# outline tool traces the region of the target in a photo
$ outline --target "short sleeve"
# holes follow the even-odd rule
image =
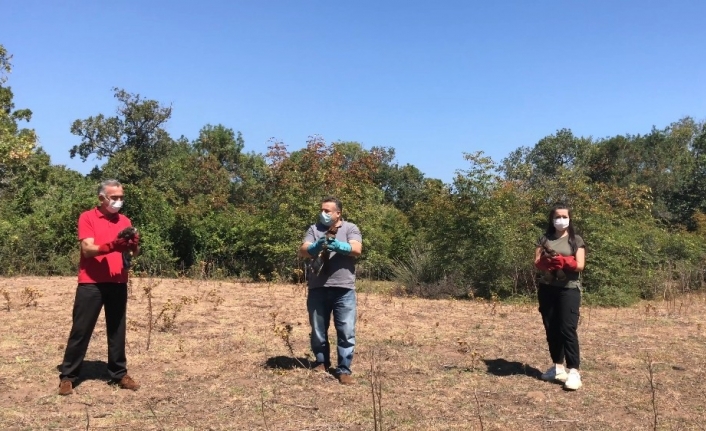
[[[310,226],[305,235],[303,239],[303,243],[312,243],[316,241],[317,240],[315,236],[314,228],[313,224],[312,226]]]
[[[358,227],[354,224],[350,224],[350,227],[347,232],[347,241],[349,241],[353,240],[361,243],[362,245],[362,235]]]
[[[535,247],[541,247],[542,245],[542,240],[543,240],[545,236],[543,235],[539,237],[535,243]]]
[[[81,241],[87,238],[95,238],[95,233],[93,224],[88,212],[85,212],[80,215],[78,222],[78,240]]]
[[[583,239],[581,236],[577,235],[575,235],[575,240],[577,249],[578,248],[585,248],[585,244]]]

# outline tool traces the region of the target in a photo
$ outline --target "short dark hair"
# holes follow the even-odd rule
[[[336,204],[337,210],[338,212],[342,212],[342,205],[341,201],[337,198],[333,196],[327,196],[322,199],[321,204],[329,202],[333,202]]]

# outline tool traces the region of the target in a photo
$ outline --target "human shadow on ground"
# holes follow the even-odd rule
[[[296,358],[285,356],[274,356],[276,357],[271,357],[266,360],[265,367],[272,369],[280,369],[291,370],[296,368],[311,369],[315,364],[315,363],[306,358],[300,357],[301,358]]]
[[[488,373],[497,376],[525,375],[540,380],[542,372],[538,369],[521,362],[510,361],[500,358],[495,359],[483,359],[483,361],[486,365]]]
[[[85,381],[90,380],[96,380],[108,382],[111,382],[112,380],[108,371],[106,362],[98,360],[85,360],[82,364],[81,369],[77,378],[73,383],[73,387],[75,388]],[[56,366],[57,371],[61,372],[61,364]]]

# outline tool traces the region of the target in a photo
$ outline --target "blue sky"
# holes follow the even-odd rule
[[[35,113],[31,124],[54,162],[87,173],[97,162],[69,158],[68,149],[80,141],[69,132],[72,121],[101,113],[113,115],[117,106],[110,89],[115,86],[173,106],[173,117],[166,127],[172,136],[195,139],[203,125],[219,123],[243,133],[246,151],[265,153],[269,138],[281,139],[292,151],[303,147],[309,135],[319,134],[329,141],[358,141],[366,148],[378,146],[395,147],[398,164],[413,164],[428,177],[451,181],[456,170],[467,168],[462,153],[481,150],[498,162],[519,146],[530,146],[561,128],[571,128],[576,135],[599,137],[649,132],[653,125],[661,129],[687,115],[699,120],[706,119],[705,1],[600,0],[592,1],[358,1],[354,2],[294,1],[48,1],[26,0],[0,4],[0,42],[13,56],[14,71],[10,78],[17,108],[29,108]]]

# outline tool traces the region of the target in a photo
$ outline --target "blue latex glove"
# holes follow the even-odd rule
[[[326,242],[326,237],[322,235],[317,241],[312,243],[307,247],[307,251],[312,257],[316,257],[322,250],[325,242]]]
[[[340,254],[347,255],[352,251],[352,246],[347,242],[340,241],[336,239],[332,239],[334,240],[329,240],[328,245],[328,249],[335,252]]]

